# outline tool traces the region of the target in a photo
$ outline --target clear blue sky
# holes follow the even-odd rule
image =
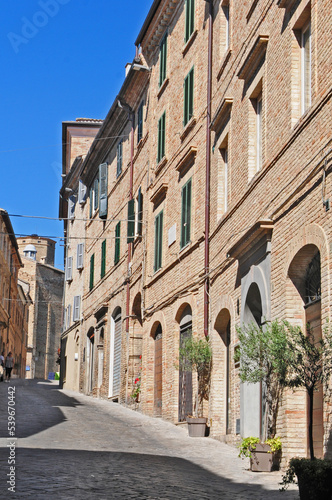
[[[153,0],[133,1],[93,0],[9,0],[2,8],[0,65],[2,74],[0,86],[0,116],[1,120],[0,147],[0,207],[12,214],[58,217],[59,190],[61,185],[61,122],[80,117],[104,119],[124,80],[125,64],[132,61],[135,55],[134,43],[151,5]],[[17,235],[35,233],[41,236],[63,236],[63,222],[24,218],[10,217]],[[56,267],[63,268],[63,247],[56,243]]]

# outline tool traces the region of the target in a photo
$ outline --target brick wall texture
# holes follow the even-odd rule
[[[98,208],[90,215],[90,198],[80,209],[84,223],[85,253],[84,257],[82,311],[80,326],[80,390],[127,404],[138,405],[143,412],[177,422],[179,405],[179,372],[176,367],[183,314],[191,311],[192,335],[204,338],[204,299],[208,299],[208,330],[213,353],[210,397],[205,408],[212,436],[236,444],[240,438],[242,397],[237,367],[232,359],[238,340],[235,326],[244,321],[251,306],[248,290],[255,283],[260,291],[256,298],[269,319],[280,318],[304,326],[306,321],[305,277],[312,258],[319,252],[321,276],[321,321],[329,320],[331,312],[331,216],[323,202],[331,193],[331,79],[332,50],[331,5],[329,1],[244,1],[213,2],[212,26],[209,21],[208,2],[196,0],[193,32],[188,42],[184,42],[186,3],[179,0],[167,0],[153,3],[153,16],[140,40],[140,63],[151,71],[130,69],[118,96],[123,108],[114,103],[99,132],[104,141],[95,141],[83,163],[82,176],[89,193],[101,163],[107,163],[107,217],[101,220]],[[304,393],[284,392],[276,431],[282,438],[285,459],[296,454],[307,455],[307,407]],[[205,234],[207,140],[208,36],[213,29],[211,92],[211,139],[210,158],[209,235]],[[127,245],[128,200],[138,196],[139,188],[143,196],[142,233]],[[182,193],[187,181],[191,181],[190,242],[181,248]],[[323,406],[321,438],[326,456],[331,455],[331,403],[329,399]],[[184,78],[194,68],[193,115],[184,126]],[[156,399],[156,332],[162,330],[162,403]],[[155,269],[155,220],[163,210],[161,268]],[[159,119],[165,111],[165,156],[157,163]],[[166,79],[159,85],[160,43],[167,32]],[[204,238],[209,240],[209,293],[204,295]],[[272,221],[268,241],[255,229],[257,222]],[[121,313],[121,357],[115,359],[117,322]],[[119,261],[115,264],[115,226],[121,221]],[[143,135],[138,143],[138,109],[143,102]],[[139,403],[130,398],[137,378],[142,382]],[[106,242],[105,275],[101,276],[101,244]],[[307,51],[302,35],[310,24],[310,45]],[[115,366],[120,366],[120,390],[115,391]],[[122,140],[122,170],[118,171],[118,142]],[[90,264],[92,254],[94,258],[94,283],[90,288]],[[310,103],[302,106],[304,93],[309,91]],[[231,331],[228,345],[227,327]],[[248,245],[241,238],[248,238]]]

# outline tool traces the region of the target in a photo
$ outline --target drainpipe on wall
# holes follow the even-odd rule
[[[212,0],[204,0],[209,2],[209,22],[208,45],[208,64],[207,87],[207,109],[206,132],[206,179],[205,202],[205,259],[204,270],[205,274],[204,289],[204,333],[205,337],[208,337],[209,331],[209,275],[208,277],[209,269],[209,236],[210,214],[210,158],[211,132],[210,128],[211,120],[211,91],[212,69],[212,38],[213,16],[213,5]]]

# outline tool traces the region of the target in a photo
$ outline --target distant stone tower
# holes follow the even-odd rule
[[[62,320],[62,307],[64,276],[64,271],[54,268],[55,246],[56,242],[48,238],[44,238],[37,235],[17,238],[18,247],[24,267],[19,272],[19,278],[30,285],[30,294],[32,302],[29,312],[28,337],[28,344],[26,365],[27,367],[26,378],[47,378],[49,373],[58,371],[59,367],[56,362],[58,355],[58,349],[60,345],[60,339]]]

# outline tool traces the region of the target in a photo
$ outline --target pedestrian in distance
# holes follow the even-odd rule
[[[9,352],[5,360],[6,379],[6,382],[10,382],[11,375],[12,369],[14,365],[14,359],[12,356],[12,352]]]

